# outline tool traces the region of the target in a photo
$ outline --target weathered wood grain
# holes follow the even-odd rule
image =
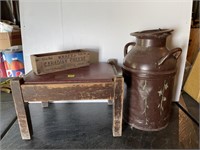
[[[41,101],[45,102],[49,101],[70,100],[75,100],[94,99],[113,99],[114,95],[114,83],[112,82],[103,82],[101,83],[78,83],[50,84],[43,84],[29,85],[23,84],[25,85],[21,85],[24,101],[28,102],[29,101]]]
[[[22,79],[16,78],[11,81],[11,86],[13,98],[16,112],[18,121],[21,134],[22,139],[27,140],[31,139],[31,127],[32,127],[29,114],[28,103],[24,103],[22,95],[20,86],[22,82]]]
[[[122,122],[123,108],[123,104],[124,88],[124,81],[123,77],[116,77],[114,81],[115,83],[114,101],[113,108],[113,136],[116,137],[122,136]]]
[[[33,71],[38,75],[42,75],[44,74],[56,72],[70,69],[77,68],[90,65],[89,64],[90,58],[90,54],[88,51],[82,50],[73,50],[69,51],[55,52],[49,53],[45,53],[41,54],[31,55],[31,60]]]
[[[52,101],[69,100],[85,100],[108,99],[108,103],[113,105],[113,126],[112,128],[114,137],[118,137],[122,135],[122,114],[123,110],[124,80],[120,72],[121,68],[118,66],[116,61],[111,61],[112,68],[109,64],[101,64],[100,68],[89,67],[84,71],[83,69],[82,73],[86,71],[92,78],[87,77],[87,80],[81,76],[76,78],[72,83],[71,80],[65,80],[61,82],[57,82],[61,77],[59,73],[54,75],[52,80],[45,80],[46,76],[40,76],[40,78],[36,77],[30,83],[30,79],[31,74],[29,74],[24,83],[19,83],[23,80],[16,79],[12,81],[13,96],[15,103],[16,107],[16,111],[18,115],[18,120],[22,137],[22,139],[31,139],[31,131],[32,127],[29,115],[30,114],[27,106],[25,102],[29,102],[38,101],[42,102],[42,107],[48,107],[48,102]],[[106,77],[106,80],[102,80],[101,76]],[[81,71],[79,70],[79,74],[81,74]],[[52,83],[49,81],[53,81]]]

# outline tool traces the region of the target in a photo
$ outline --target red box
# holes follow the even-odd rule
[[[0,78],[6,78],[7,77],[5,68],[3,59],[2,54],[2,52],[0,52]]]

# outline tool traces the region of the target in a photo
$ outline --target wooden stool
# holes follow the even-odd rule
[[[101,99],[107,99],[113,103],[113,126],[112,128],[114,137],[118,137],[122,135],[122,121],[123,99],[123,91],[124,81],[122,75],[121,68],[117,66],[115,60],[112,60],[107,63],[103,63],[91,64],[90,66],[74,69],[43,75],[38,76],[31,72],[27,74],[24,78],[17,78],[12,80],[11,85],[13,97],[22,139],[26,140],[31,139],[32,131],[32,127],[29,110],[28,102],[41,101],[46,108],[49,101],[72,100],[85,100],[92,99],[90,100]]]

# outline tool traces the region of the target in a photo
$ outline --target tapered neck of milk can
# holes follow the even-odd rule
[[[152,47],[156,46],[157,47],[164,47],[166,44],[166,38],[170,35],[173,30],[169,29],[156,29],[154,30],[146,30],[144,31],[131,33],[131,35],[136,37],[136,44],[140,46],[148,47],[152,46]]]
[[[166,38],[160,38],[148,39],[136,38],[136,43],[138,46],[147,47],[165,47],[166,45]]]

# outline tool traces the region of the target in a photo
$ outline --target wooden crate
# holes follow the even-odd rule
[[[29,56],[31,57],[32,68],[35,74],[38,75],[46,74],[56,72],[80,67],[87,66],[90,64],[90,54],[88,51],[84,50],[69,50],[71,51],[66,51],[49,53],[37,54]]]

